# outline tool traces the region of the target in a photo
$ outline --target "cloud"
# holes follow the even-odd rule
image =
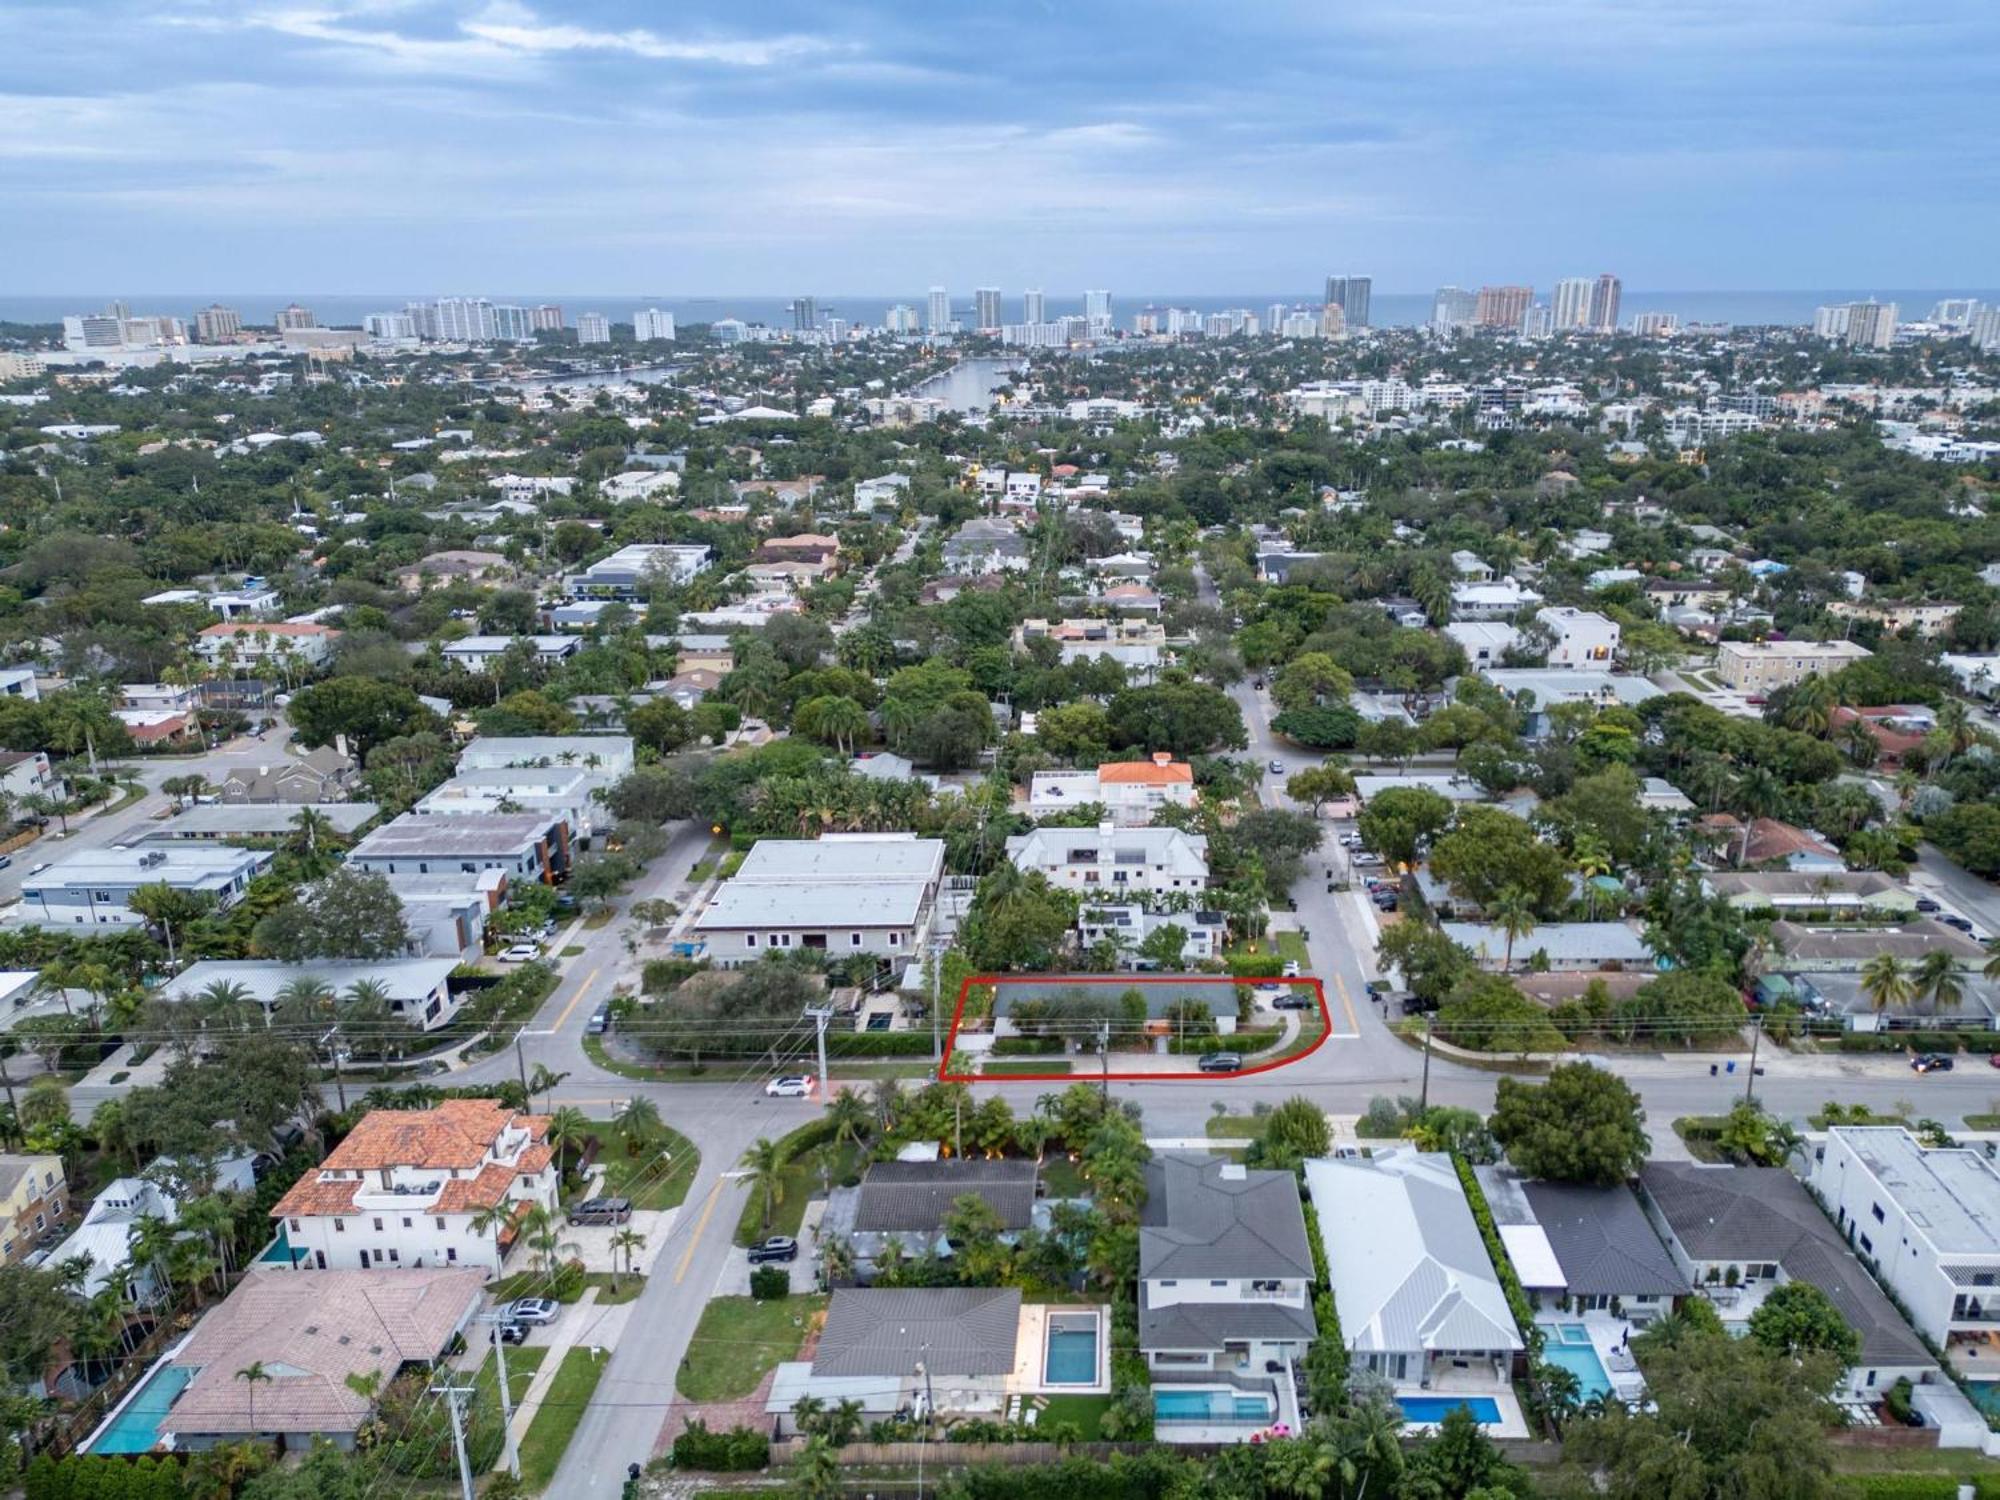
[[[508,49],[534,54],[585,52],[622,53],[649,60],[694,62],[736,67],[761,68],[810,55],[853,50],[849,44],[834,44],[807,36],[784,36],[766,39],[673,40],[643,28],[604,32],[574,25],[545,23],[520,4],[497,4],[472,20],[460,22],[459,30],[467,36]]]

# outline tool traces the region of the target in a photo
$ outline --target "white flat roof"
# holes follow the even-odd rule
[[[1522,1285],[1529,1288],[1559,1288],[1567,1285],[1566,1277],[1543,1228],[1538,1224],[1507,1224],[1498,1226],[1502,1243]]]

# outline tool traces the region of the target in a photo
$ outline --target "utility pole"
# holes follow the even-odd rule
[[[462,1500],[474,1500],[473,1480],[464,1437],[464,1405],[472,1398],[473,1386],[449,1384],[430,1387],[430,1394],[444,1396],[447,1400],[457,1462],[461,1482]]]
[[[1420,1113],[1428,1110],[1428,1082],[1430,1069],[1432,1037],[1432,1013],[1426,1012],[1424,1022],[1423,1060],[1422,1080],[1420,1098]]]
[[[963,1160],[962,1131],[962,1115],[963,1093],[954,1093],[954,1155]]]
[[[15,1111],[18,1118],[18,1113],[13,1086],[13,1081],[7,1071],[5,1053],[0,1051],[0,1086],[5,1088],[9,1109]]]
[[[824,1101],[828,1096],[828,1066],[826,1046],[826,1035],[827,1027],[833,1013],[830,1007],[811,1007],[805,1012],[816,1024],[816,1033],[820,1098]]]
[[[931,972],[930,989],[931,993],[930,1006],[933,1035],[933,1065],[941,1064],[941,1017],[940,1006],[941,962],[946,948],[940,937],[933,935],[931,942],[930,966]]]
[[[341,1062],[341,1052],[338,1045],[333,1044],[333,1040],[338,1034],[338,1027],[333,1027],[320,1038],[321,1045],[328,1046],[335,1078],[339,1110],[344,1114],[347,1108]]]
[[[528,1086],[522,1042],[522,1031],[518,1027],[513,1041],[516,1053],[518,1073],[525,1103],[524,1107],[532,1108],[532,1097],[528,1092]]]
[[[1106,1021],[1100,1024],[1099,1033],[1101,1069],[1101,1095],[1108,1104],[1108,1058],[1110,1023]]]
[[[516,1478],[520,1478],[520,1463],[517,1442],[511,1426],[513,1412],[504,1343],[500,1334],[503,1317],[493,1313],[484,1319],[491,1324],[494,1353],[498,1371],[498,1385],[503,1421],[504,1453],[508,1470]]]
[[[1754,1101],[1753,1095],[1762,1025],[1762,1016],[1756,1016],[1751,1019],[1752,1043],[1749,1064],[1746,1074],[1745,1103],[1751,1105]]]

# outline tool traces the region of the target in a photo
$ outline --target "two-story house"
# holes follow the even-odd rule
[[[271,1216],[280,1223],[294,1263],[302,1269],[467,1266],[496,1274],[515,1237],[518,1215],[534,1205],[556,1210],[560,1189],[546,1118],[520,1113],[490,1099],[454,1099],[427,1110],[372,1110],[319,1166],[300,1179],[273,1208]]]
[[[1155,1394],[1174,1393],[1158,1407],[1157,1434],[1164,1440],[1235,1424],[1262,1428],[1282,1419],[1297,1430],[1299,1416],[1289,1371],[1317,1333],[1312,1307],[1314,1264],[1294,1174],[1200,1156],[1162,1155],[1147,1164],[1147,1195],[1140,1222],[1139,1344],[1150,1368]]]
[[[761,839],[693,924],[714,963],[729,968],[755,962],[768,952],[801,949],[835,956],[916,957],[929,930],[943,875],[943,841],[894,833],[827,835],[815,840]]]
[[[1617,655],[1620,643],[1620,626],[1602,614],[1569,606],[1549,606],[1536,611],[1536,619],[1552,640],[1545,662],[1550,668],[1563,669],[1585,668],[1607,670]]]
[[[1041,828],[1007,839],[1007,856],[1024,872],[1040,871],[1054,885],[1095,895],[1205,890],[1209,873],[1206,837],[1168,826],[1122,827],[1107,819],[1095,829]]]
[[[412,811],[373,831],[350,851],[347,862],[351,868],[387,874],[475,873],[484,870],[501,870],[512,883],[558,883],[567,876],[572,859],[570,825],[564,816],[547,812],[492,813],[476,812],[441,817]]]
[[[27,924],[63,926],[137,927],[145,922],[128,904],[140,887],[163,883],[174,889],[210,898],[218,910],[226,910],[239,900],[253,878],[270,867],[273,852],[222,845],[178,844],[80,851],[24,878],[15,920]]]
[[[20,1155],[0,1153],[0,1264],[16,1264],[33,1251],[44,1238],[66,1227],[67,1199],[66,1173],[60,1156],[49,1154]]]

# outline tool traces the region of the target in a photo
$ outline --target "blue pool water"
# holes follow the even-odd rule
[[[2000,1416],[2000,1382],[1971,1382],[1968,1387],[1970,1398],[1979,1409],[1990,1416]]]
[[[1552,1331],[1559,1336],[1544,1343],[1543,1357],[1547,1362],[1571,1371],[1578,1379],[1580,1401],[1587,1401],[1596,1396],[1608,1394],[1614,1389],[1601,1361],[1590,1341],[1587,1331],[1582,1325],[1559,1325]]]
[[[145,1453],[153,1448],[158,1439],[158,1431],[170,1408],[196,1372],[191,1368],[175,1365],[167,1365],[156,1369],[144,1379],[142,1386],[108,1427],[88,1448],[91,1453],[100,1455]]]
[[[309,1253],[302,1250],[294,1251],[289,1242],[286,1226],[281,1222],[275,1239],[258,1258],[261,1263],[269,1263],[291,1265]]]
[[[1475,1420],[1481,1424],[1496,1425],[1501,1422],[1502,1416],[1496,1400],[1489,1397],[1435,1396],[1399,1396],[1395,1399],[1409,1422],[1439,1424],[1453,1411],[1462,1407],[1468,1409]]]
[[[1097,1337],[1094,1319],[1087,1325],[1066,1326],[1052,1322],[1048,1333],[1045,1363],[1045,1385],[1067,1384],[1092,1385],[1097,1379]]]
[[[1215,1424],[1234,1423],[1265,1423],[1271,1419],[1272,1407],[1269,1398],[1221,1390],[1165,1388],[1153,1390],[1156,1421]]]

